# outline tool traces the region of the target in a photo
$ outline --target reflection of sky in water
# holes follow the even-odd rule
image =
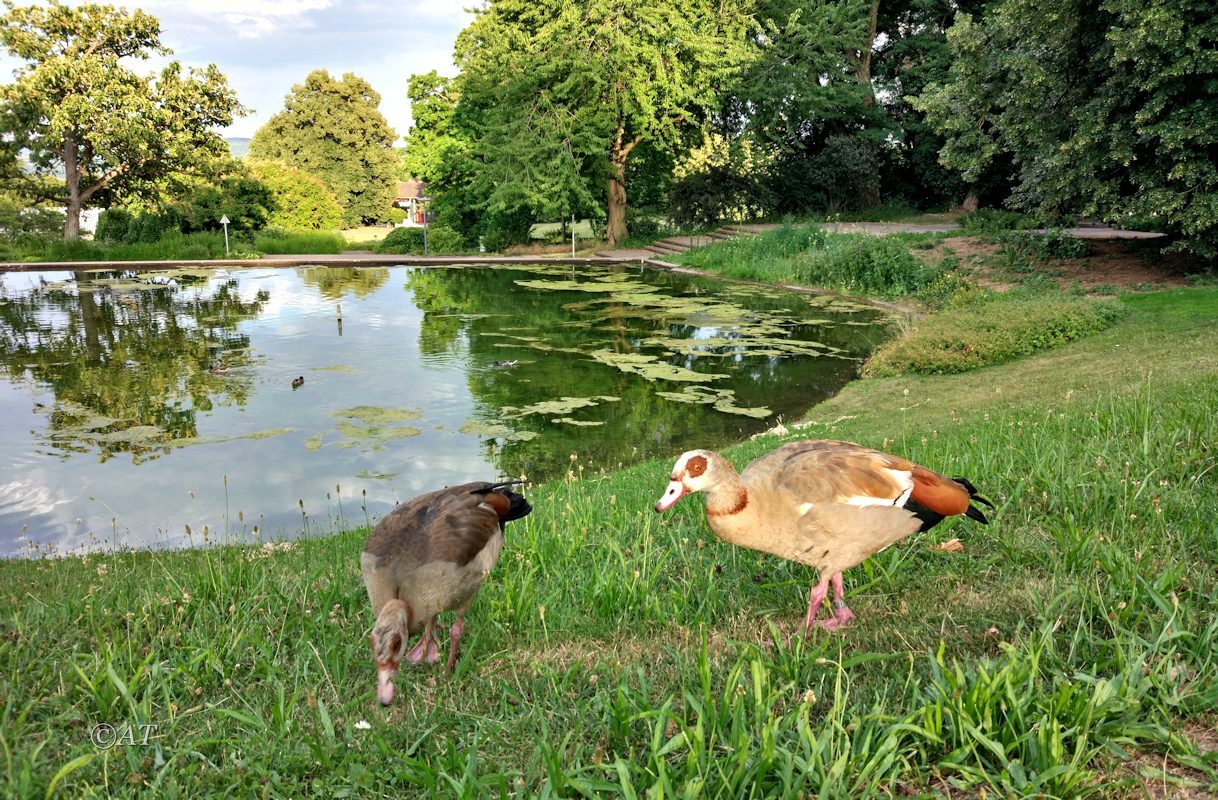
[[[529,342],[483,336],[495,330],[558,336],[553,316],[596,321],[599,307],[561,312],[564,304],[588,299],[583,292],[537,292],[502,296],[514,278],[546,277],[509,273],[481,296],[460,295],[471,307],[426,321],[407,286],[408,270],[394,267],[381,285],[337,286],[325,294],[306,280],[305,270],[253,270],[218,273],[203,284],[182,288],[177,296],[182,303],[212,296],[222,279],[238,278],[240,299],[251,303],[260,291],[267,295],[258,315],[237,323],[236,331],[249,339],[253,365],[240,368],[252,384],[243,406],[213,395],[211,409],[194,411],[198,437],[226,441],[177,447],[135,464],[130,453],[118,452],[103,463],[95,445],[75,453],[49,446],[50,411],[58,402],[50,388],[19,369],[0,373],[0,501],[0,553],[23,553],[28,543],[55,544],[59,552],[96,545],[177,546],[212,541],[246,537],[256,524],[263,538],[295,537],[306,524],[312,534],[375,519],[401,500],[442,485],[496,477],[515,447],[534,478],[551,478],[572,451],[598,452],[606,464],[677,452],[690,446],[717,446],[775,422],[730,416],[705,405],[660,401],[653,392],[682,386],[623,373],[576,354],[539,350]],[[381,449],[347,446],[334,413],[355,406],[418,410],[420,418],[395,424],[421,429],[417,436],[387,439]],[[736,349],[711,349],[707,357],[671,354],[666,359],[707,373],[740,364],[739,385],[717,380],[712,386],[746,392],[754,381],[792,380],[774,372],[773,362],[813,362],[821,359],[750,357]],[[498,413],[503,406],[523,407],[559,396],[614,395],[627,402],[603,402],[577,415],[606,425],[576,429],[539,416],[505,421]],[[685,319],[628,320],[641,328],[621,342],[636,343],[652,333],[707,341],[730,334],[730,326],[701,324],[693,315]],[[762,398],[789,419],[848,378],[856,363],[837,359],[814,391],[794,386],[790,402]],[[0,276],[4,296],[14,298],[72,278],[69,273],[14,273]],[[486,436],[459,431],[470,418],[541,433],[532,443],[498,438],[492,450]],[[38,323],[62,332],[69,313],[49,303],[35,310]],[[456,326],[442,347],[419,347],[425,324]],[[563,345],[586,335],[590,350],[605,347],[605,332],[562,327]],[[687,291],[689,280],[654,276],[671,295]],[[666,416],[651,423],[638,417],[650,402]],[[804,308],[807,317],[825,317],[795,297],[785,308]],[[265,438],[239,438],[286,427],[290,432]],[[495,360],[519,359],[515,369],[496,369]],[[549,441],[562,455],[536,450]],[[306,380],[297,391],[290,384],[299,375]],[[736,296],[735,303],[751,304],[751,296]],[[471,293],[481,285],[465,275]],[[189,394],[178,398],[190,409]]]

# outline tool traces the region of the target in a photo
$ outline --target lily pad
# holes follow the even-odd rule
[[[688,382],[706,382],[729,377],[725,373],[702,373],[660,361],[654,356],[638,353],[618,353],[606,350],[598,350],[588,354],[594,359],[628,373],[638,374],[651,382],[658,379]]]
[[[621,398],[610,396],[576,397],[564,397],[554,400],[544,401],[520,408],[508,406],[502,409],[505,417],[514,418],[536,414],[551,415],[567,414],[576,409],[596,406],[603,402],[617,402]]]
[[[353,420],[370,425],[416,420],[422,416],[422,412],[414,409],[397,409],[374,406],[361,405],[354,407],[331,412],[331,416],[339,420]]]
[[[700,386],[689,386],[678,392],[656,391],[657,396],[678,402],[712,405],[715,409],[723,412],[760,419],[769,416],[773,413],[770,409],[763,407],[746,407],[737,405],[735,401],[735,391],[728,389],[716,389]]]
[[[398,472],[386,472],[372,471],[366,469],[356,473],[356,478],[379,480],[387,480],[391,479],[399,474]]]

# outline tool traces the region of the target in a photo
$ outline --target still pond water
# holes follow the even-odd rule
[[[888,334],[888,319],[873,308],[834,299],[708,281],[630,266],[513,266],[509,268],[281,268],[148,273],[11,273],[0,277],[0,552],[8,556],[117,547],[161,547],[318,534],[375,519],[401,500],[443,485],[507,475],[545,481],[582,468],[585,474],[695,447],[714,448],[796,417],[852,379],[865,355]],[[668,476],[656,474],[657,493]]]

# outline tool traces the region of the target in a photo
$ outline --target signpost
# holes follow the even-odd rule
[[[224,232],[226,252],[226,256],[230,254],[228,231],[228,226],[230,222],[226,215],[222,215],[220,222],[224,228]]]
[[[429,209],[426,207],[432,198],[428,196],[423,196],[419,198],[419,203],[423,210],[424,244],[424,256],[428,255],[428,239]]]

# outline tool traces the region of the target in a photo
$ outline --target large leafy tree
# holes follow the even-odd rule
[[[1011,158],[1017,171],[1018,185],[1010,203],[1044,213],[1072,212],[1098,215],[1108,220],[1155,219],[1180,235],[1184,247],[1209,256],[1218,253],[1218,106],[1218,17],[1210,0],[1003,0],[988,8],[983,19],[963,18],[949,31],[954,57],[951,79],[929,87],[914,101],[947,139],[941,159],[971,181],[999,159]]]
[[[128,67],[130,60],[171,52],[160,44],[160,22],[149,14],[93,4],[69,7],[56,0],[41,6],[18,7],[8,0],[0,24],[0,41],[10,54],[27,63],[16,71],[15,81],[0,88],[0,155],[5,185],[24,196],[65,206],[64,238],[78,239],[82,208],[157,192],[157,183],[172,172],[205,171],[228,154],[227,146],[213,128],[227,126],[243,110],[216,65],[185,71],[178,62],[169,63],[156,77],[139,74]],[[24,156],[30,168],[20,166]]]
[[[257,131],[251,141],[249,155],[252,159],[281,162],[316,176],[333,192],[343,210],[343,223],[349,226],[386,220],[396,191],[397,154],[392,145],[396,136],[379,110],[380,96],[365,79],[350,73],[337,80],[324,70],[316,70],[309,74],[303,83],[296,85],[286,99],[285,107]]]
[[[453,120],[470,138],[469,158],[473,160],[471,193],[492,213],[524,208],[553,211],[578,210],[604,198],[610,244],[626,237],[627,165],[631,155],[642,143],[663,151],[685,149],[718,102],[717,92],[742,55],[748,4],[695,0],[594,0],[577,4],[547,0],[492,0],[458,38],[455,57],[462,70],[459,99]]]

